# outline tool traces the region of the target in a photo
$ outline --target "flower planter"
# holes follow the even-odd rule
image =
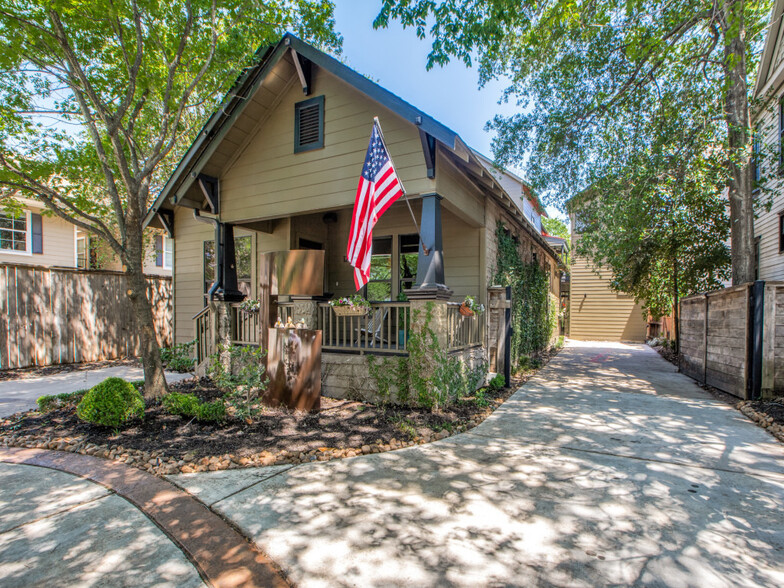
[[[367,308],[348,306],[333,306],[332,308],[336,316],[365,316],[367,313]]]
[[[464,302],[459,308],[459,310],[460,314],[466,317],[472,317],[475,315],[474,311],[469,308]]]

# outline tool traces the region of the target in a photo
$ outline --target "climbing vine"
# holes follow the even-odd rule
[[[421,327],[410,332],[407,345],[408,355],[395,358],[386,358],[380,359],[372,355],[367,355],[368,371],[375,384],[381,402],[396,402],[406,404],[413,401],[418,405],[431,410],[437,410],[455,403],[462,397],[470,395],[483,383],[487,372],[487,363],[483,362],[473,368],[468,367],[455,356],[450,356],[439,343],[437,335],[431,327],[434,303],[430,302],[425,306],[425,316]],[[411,317],[411,324],[419,324],[420,310],[413,310]],[[393,391],[397,392],[393,399]]]
[[[557,324],[558,308],[558,300],[550,293],[548,273],[536,262],[525,263],[520,254],[519,245],[499,222],[496,229],[497,251],[497,261],[495,283],[505,286],[512,286],[512,317],[511,361],[514,366],[519,365],[522,359],[547,348]]]

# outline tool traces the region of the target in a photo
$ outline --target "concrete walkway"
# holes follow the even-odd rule
[[[119,377],[129,381],[138,381],[144,378],[142,368],[127,366],[118,366],[87,370],[83,370],[11,380],[0,381],[0,418],[19,412],[35,408],[37,398],[44,395],[66,393],[89,388],[110,377]],[[193,376],[189,373],[166,372],[167,381],[174,382]]]
[[[0,584],[5,587],[56,586],[150,586],[193,587],[205,585],[196,569],[173,542],[148,518],[125,500],[102,486],[66,473],[27,465],[0,463]]]
[[[730,407],[711,398],[646,346],[583,343],[570,345],[478,428],[440,442],[397,451],[323,463],[173,476],[169,479],[196,495],[241,528],[301,586],[549,586],[650,585],[679,587],[783,586],[784,577],[784,447]]]

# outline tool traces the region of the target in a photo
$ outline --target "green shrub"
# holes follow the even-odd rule
[[[163,397],[162,403],[165,410],[171,414],[177,415],[188,418],[195,417],[197,421],[209,422],[222,421],[225,417],[225,407],[222,400],[218,400],[208,403],[202,403],[194,394],[184,393],[172,392]]]
[[[486,408],[490,403],[485,394],[484,389],[479,389],[474,394],[474,402],[477,407],[482,408]]]
[[[202,403],[197,407],[196,418],[198,421],[207,422],[216,422],[224,420],[226,413],[224,402],[221,400],[216,400],[209,403]]]
[[[195,364],[195,360],[192,355],[195,344],[195,340],[190,342],[178,344],[171,347],[165,347],[160,349],[160,354],[161,360],[166,368],[173,371],[182,372],[188,372],[192,370]]]
[[[144,401],[141,395],[132,384],[116,377],[112,377],[91,388],[84,396],[77,407],[77,415],[80,419],[91,423],[108,427],[117,428],[135,417],[143,418],[144,412]]]
[[[54,395],[46,395],[38,398],[37,401],[39,411],[43,413],[69,406],[76,406],[82,399],[87,392],[87,390],[78,390],[73,392]]]
[[[207,368],[207,375],[217,387],[225,391],[224,400],[235,409],[235,415],[240,418],[250,418],[263,411],[262,394],[266,390],[268,381],[264,359],[267,352],[260,347],[252,346],[229,345],[227,346],[220,344],[217,352],[210,356]],[[229,369],[224,364],[224,359],[228,356]]]
[[[494,376],[488,383],[489,387],[494,390],[499,390],[505,387],[506,383],[504,375],[499,373]]]
[[[200,403],[197,397],[192,394],[186,394],[175,392],[171,392],[163,397],[162,402],[164,408],[168,413],[185,417],[192,417],[196,416]]]

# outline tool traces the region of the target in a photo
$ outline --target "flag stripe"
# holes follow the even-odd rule
[[[367,153],[357,188],[347,247],[347,259],[354,268],[354,278],[356,289],[360,289],[368,282],[372,251],[372,231],[381,216],[404,192],[390,156],[383,143],[378,125],[374,122]]]

